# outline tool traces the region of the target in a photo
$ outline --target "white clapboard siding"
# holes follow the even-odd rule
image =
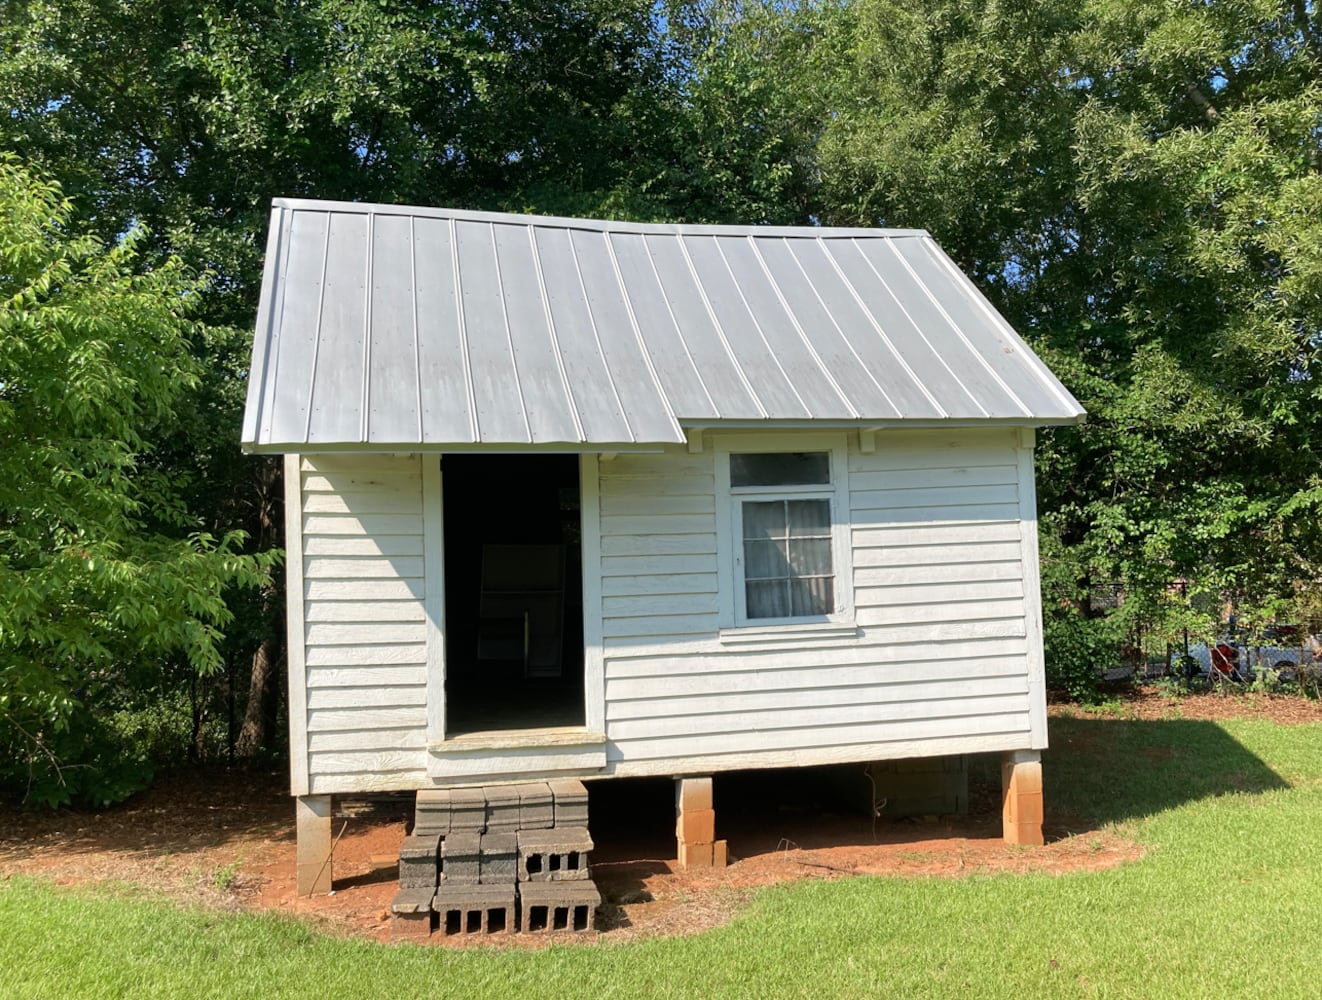
[[[647,579],[654,575],[688,575],[701,574],[709,577],[714,581],[716,577],[714,548],[709,552],[687,555],[663,554],[645,554],[647,572],[639,574],[640,564],[637,555],[617,555],[607,556],[601,559],[603,587],[607,586],[613,578],[623,576],[636,580]]]
[[[1019,542],[984,542],[959,545],[917,545],[907,542],[891,547],[854,547],[854,570],[870,568],[921,567],[933,566],[954,567],[964,564],[995,562],[1019,564],[1021,558]]]
[[[329,556],[357,556],[370,557],[413,556],[419,550],[420,541],[417,535],[383,536],[374,537],[334,535],[330,536],[314,536],[305,540],[303,552],[305,557]]]
[[[855,634],[796,635],[792,642],[722,645],[714,528],[718,513],[714,471],[717,451],[629,456],[627,468],[611,461],[600,466],[605,715],[611,772],[622,774],[764,766],[791,761],[840,761],[901,753],[946,753],[1028,745],[1030,706],[1016,438],[1009,430],[878,433],[871,454],[851,446],[848,462]]]
[[[310,688],[308,692],[307,705],[309,711],[320,709],[350,709],[388,707],[407,705],[424,706],[426,699],[426,689],[424,685],[411,685],[397,683],[387,686],[338,686]]]
[[[612,693],[607,715],[608,721],[628,720],[647,721],[672,717],[680,707],[685,716],[727,716],[734,711],[740,712],[740,724],[751,724],[754,713],[766,711],[786,712],[787,690],[741,690],[737,692],[685,697],[681,707],[678,697],[664,693],[657,698],[620,699]],[[949,695],[952,686],[946,681],[929,681],[888,688],[869,678],[840,676],[841,686],[824,686],[815,677],[803,678],[803,686],[793,690],[795,712],[811,708],[850,708],[859,705],[859,689],[866,690],[875,700],[871,703],[882,715],[889,706],[908,704],[924,705]],[[983,698],[1005,695],[1027,696],[1028,678],[1017,674],[1010,676],[970,679],[964,684],[967,698]],[[617,728],[615,736],[623,733]]]
[[[304,558],[304,580],[343,579],[421,579],[424,572],[423,559],[419,556],[400,556],[376,558],[343,555]]]
[[[980,676],[984,669],[1001,669],[981,666],[1010,656],[1022,663],[1027,647],[1023,636],[966,640],[943,635],[940,640],[923,639],[911,644],[891,643],[882,645],[856,642],[830,647],[799,647],[778,649],[772,657],[762,650],[716,648],[710,644],[694,651],[681,650],[670,644],[656,644],[643,653],[614,653],[610,678],[653,677],[662,683],[685,674],[712,675],[723,673],[770,673],[797,668],[827,670],[843,665],[873,667],[883,681],[893,677],[916,679],[929,675],[939,677]]]
[[[715,530],[695,534],[667,535],[652,534],[634,535],[602,535],[602,553],[604,557],[645,557],[672,555],[706,555],[710,557],[710,565],[715,567],[716,539]],[[636,573],[645,567],[635,562],[629,572]]]
[[[707,595],[716,594],[718,589],[718,577],[716,573],[666,573],[657,571],[652,574],[634,575],[625,575],[603,578],[602,585],[603,596],[608,598],[615,597],[645,595]]]
[[[850,474],[850,490],[857,495],[875,491],[887,491],[917,489],[960,489],[993,485],[1017,486],[1018,469],[1014,463],[993,466],[900,470],[875,469],[868,471],[858,471]]]
[[[861,607],[894,607],[906,605],[930,606],[936,603],[1016,599],[1022,599],[1024,592],[1022,579],[1014,577],[1005,579],[975,580],[968,582],[950,583],[939,581],[927,581],[920,583],[898,581],[875,587],[858,587],[855,592],[855,605]]]
[[[303,610],[307,693],[305,727],[312,792],[414,787],[426,768],[426,569],[424,561],[420,462],[417,457],[346,455],[303,458]]]
[[[931,488],[912,488],[851,491],[851,505],[854,510],[885,510],[903,508],[919,508],[930,509],[939,516],[947,519],[964,516],[955,511],[975,505],[1018,505],[1017,488],[1014,484],[990,484],[971,483],[960,486],[950,486]]]
[[[327,667],[367,667],[412,664],[416,671],[425,661],[426,648],[424,644],[381,644],[377,645],[340,645],[309,647],[306,660],[308,666]]]
[[[348,600],[324,600],[310,603],[307,609],[306,620],[310,622],[359,622],[363,613],[359,602]],[[416,601],[402,600],[386,600],[373,603],[374,620],[378,622],[423,622],[425,618],[423,610]]]
[[[1009,735],[1006,746],[1021,745],[1028,737],[1030,724],[1025,700],[1024,712],[1010,715],[999,713],[925,719],[872,721],[854,724],[803,726],[789,729],[761,731],[745,729],[706,734],[686,733],[674,736],[611,741],[607,744],[609,756],[616,762],[615,774],[675,772],[676,764],[697,763],[703,769],[721,770],[730,767],[776,766],[762,761],[776,760],[776,753],[796,752],[793,762],[866,760],[895,755],[881,752],[886,744],[904,744],[903,756],[915,755],[912,745],[930,741],[936,754],[978,752],[985,746],[974,738],[986,735]],[[664,763],[663,769],[646,769],[632,765],[650,760]],[[867,749],[865,756],[850,755],[850,746]],[[820,757],[809,751],[826,750]]]
[[[1018,542],[1020,529],[1017,520],[953,522],[927,525],[917,532],[912,525],[879,523],[853,525],[853,543],[856,548],[876,547],[880,548],[938,546],[965,546],[992,543]]]
[[[404,600],[422,601],[426,586],[421,578],[398,580],[360,579],[308,581],[304,587],[304,599],[310,604],[319,601],[349,601],[360,604]]]
[[[422,513],[420,493],[414,494],[378,490],[367,492],[339,493],[305,493],[303,508],[305,515],[329,513],[378,515],[389,513],[416,515]]]
[[[317,777],[369,773],[396,772],[397,779],[405,782],[394,786],[401,789],[419,787],[427,783],[424,756],[412,749],[402,750],[328,750],[309,754],[309,764],[313,779],[313,792],[317,791]],[[341,791],[359,786],[345,782],[323,782],[321,788],[331,791]],[[376,785],[377,788],[393,786]]]
[[[967,697],[897,701],[892,698],[844,701],[837,697],[835,703],[820,707],[804,707],[785,703],[769,709],[755,710],[741,704],[733,711],[658,716],[621,720],[611,726],[612,738],[618,741],[668,736],[716,734],[746,730],[762,733],[778,730],[835,727],[857,724],[967,717],[972,714],[1027,715],[1027,693],[991,694],[972,692]]]
[[[773,669],[760,666],[763,654],[693,657],[694,663],[682,662],[675,671],[664,677],[643,673],[630,677],[622,663],[607,684],[607,696],[611,702],[709,695],[733,695],[757,691],[802,691],[813,687],[890,689],[903,685],[906,698],[911,690],[922,690],[924,698],[931,694],[924,685],[943,685],[952,680],[980,681],[990,678],[1022,678],[1023,652],[971,660],[926,660],[887,664],[859,663],[826,667],[800,659],[794,664]],[[741,669],[703,670],[702,665],[720,660],[722,666],[738,665]]]
[[[392,535],[419,535],[421,519],[419,515],[385,513],[381,514],[305,514],[303,520],[303,531],[305,536],[325,535],[329,536],[342,535],[378,537]]]
[[[649,615],[634,617],[604,618],[604,636],[608,647],[613,641],[640,638],[683,636],[713,636],[718,630],[718,616],[715,612],[707,614],[676,614],[654,613]]]
[[[667,490],[668,480],[660,478],[652,484],[656,492],[650,493],[632,493],[620,495],[613,492],[601,496],[601,513],[603,518],[640,516],[650,519],[660,516],[668,518],[674,515],[702,515],[714,525],[714,510],[712,488],[699,495],[673,494]]]
[[[361,750],[378,751],[412,750],[421,744],[425,746],[426,738],[425,728],[405,728],[395,729],[377,728],[375,729],[319,731],[310,732],[308,737],[310,755],[325,751]]]
[[[383,490],[390,492],[405,492],[420,489],[421,475],[419,471],[407,472],[392,468],[387,477],[374,477],[369,474],[356,474],[352,472],[340,472],[325,475],[306,473],[303,477],[303,489],[306,494],[319,493],[367,493]],[[323,457],[315,460],[324,464],[327,458]]]
[[[326,666],[313,670],[309,669],[307,684],[310,692],[320,689],[345,688],[360,689],[367,686],[378,687],[383,690],[387,688],[408,688],[416,686],[417,670],[413,664],[399,666],[379,663],[368,666],[357,665],[340,667],[336,666]]]

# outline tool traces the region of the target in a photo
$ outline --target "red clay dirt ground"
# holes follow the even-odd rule
[[[759,886],[810,878],[837,878],[857,874],[958,877],[975,872],[1063,872],[1111,867],[1141,856],[1140,847],[1109,831],[1053,828],[1049,814],[1044,849],[1009,847],[1000,842],[999,787],[971,780],[969,817],[921,821],[872,819],[841,800],[811,771],[782,771],[716,778],[718,834],[729,841],[730,867],[710,872],[678,872],[674,860],[672,783],[667,779],[604,782],[591,785],[592,873],[604,897],[594,931],[579,938],[615,940],[694,933],[730,920]],[[293,810],[283,772],[214,771],[161,778],[152,788],[105,812],[9,812],[0,831],[0,879],[23,873],[65,884],[125,882],[185,904],[232,910],[276,909],[299,914],[332,932],[389,940],[388,905],[396,890],[395,860],[405,829],[409,798],[385,796],[342,803],[335,821],[335,893],[312,899],[295,899]],[[1147,689],[1105,710],[1129,718],[1219,719],[1252,716],[1290,724],[1322,721],[1322,702],[1293,698],[1191,696],[1171,701]],[[1053,714],[1081,711],[1069,706],[1052,706]],[[454,942],[433,934],[434,943]]]

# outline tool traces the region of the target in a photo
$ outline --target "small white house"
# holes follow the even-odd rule
[[[718,771],[1002,751],[1006,765],[1006,838],[1041,842],[1040,750],[1047,745],[1033,463],[1034,427],[1081,421],[1083,409],[924,231],[655,225],[280,199],[274,203],[242,442],[249,452],[286,454],[291,790],[299,798],[301,883],[310,887],[322,865],[332,795],[566,777],[677,776],[686,802],[712,807],[702,782]]]

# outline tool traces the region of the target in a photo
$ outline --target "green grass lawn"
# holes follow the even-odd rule
[[[1060,876],[975,876],[959,880],[866,878],[796,884],[763,892],[732,925],[695,937],[628,944],[563,944],[539,950],[389,946],[322,936],[290,918],[188,912],[125,892],[60,890],[20,878],[0,883],[0,997],[514,997],[531,1000],[553,997],[1305,997],[1322,995],[1322,726],[1283,727],[1264,722],[1131,721],[1079,716],[1052,720],[1052,749],[1045,759],[1049,823],[1107,824],[1148,847],[1143,860],[1113,870]]]

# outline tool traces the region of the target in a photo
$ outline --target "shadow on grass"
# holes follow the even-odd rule
[[[1289,787],[1279,775],[1214,722],[1190,720],[1144,720],[1079,717],[1051,717],[1049,727],[1050,749],[1044,753],[1044,784],[1049,825],[1069,825],[1073,820],[1094,826],[1147,816],[1196,800],[1240,792],[1253,793]]]

